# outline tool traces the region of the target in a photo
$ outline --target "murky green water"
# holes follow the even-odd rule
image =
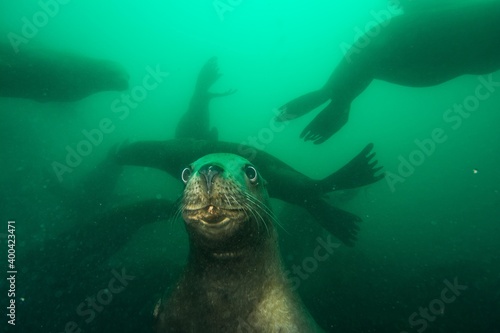
[[[216,55],[222,76],[212,90],[238,89],[236,94],[211,101],[210,124],[218,129],[220,140],[250,144],[277,157],[312,178],[321,179],[344,165],[368,143],[374,143],[377,158],[389,177],[358,190],[333,193],[329,201],[363,218],[356,247],[338,246],[325,261],[310,263],[319,238],[324,240],[328,236],[305,212],[276,200],[274,208],[289,233],[281,233],[284,261],[299,283],[298,290],[317,322],[328,332],[499,332],[499,261],[500,176],[499,171],[500,73],[462,76],[437,86],[414,89],[376,80],[352,103],[349,123],[321,146],[301,141],[298,134],[318,114],[314,111],[277,129],[273,111],[294,97],[321,87],[344,54],[345,45],[351,45],[377,18],[400,13],[383,1],[343,2],[183,1],[54,1],[1,2],[0,7],[0,42],[15,42],[20,53],[40,48],[72,52],[81,56],[111,60],[123,65],[130,76],[128,91],[101,92],[75,102],[38,102],[26,99],[0,98],[0,163],[2,275],[2,327],[12,332],[149,332],[154,302],[176,279],[186,258],[188,243],[180,220],[147,224],[128,235],[126,228],[89,232],[81,242],[62,235],[80,229],[79,223],[97,223],[90,216],[98,211],[81,198],[101,200],[111,206],[151,199],[176,200],[182,193],[182,183],[159,170],[126,166],[109,191],[104,179],[77,196],[64,191],[54,192],[51,183],[60,176],[63,188],[70,189],[83,180],[118,142],[173,139],[176,125],[188,107],[198,71],[209,58]],[[16,326],[8,325],[8,234],[8,220],[16,220]],[[68,152],[79,149],[87,134],[104,126],[107,130],[74,165],[58,173],[53,163],[67,164]],[[162,74],[145,90],[145,77],[156,71]],[[457,105],[464,105],[471,112],[450,114]],[[488,97],[473,99],[489,83]],[[113,278],[124,287],[110,293]],[[133,278],[123,279],[124,270]],[[292,267],[302,268],[300,275]]]

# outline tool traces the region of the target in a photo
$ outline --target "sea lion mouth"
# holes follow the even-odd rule
[[[230,222],[235,220],[239,220],[244,214],[243,210],[237,209],[227,209],[218,207],[211,205],[209,205],[202,208],[196,209],[184,209],[184,217],[191,221],[196,221],[201,222],[204,226],[211,227],[222,227],[226,225]]]
[[[211,205],[206,207],[206,212],[203,208],[202,211],[203,216],[199,221],[206,225],[221,225],[227,223],[230,219],[219,209]]]
[[[221,225],[225,224],[225,223],[230,221],[230,219],[226,217],[220,218],[222,219],[212,220],[204,219],[200,219],[200,223],[201,222],[207,225]]]

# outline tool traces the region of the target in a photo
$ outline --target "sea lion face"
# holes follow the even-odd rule
[[[211,154],[199,159],[183,171],[182,178],[186,185],[183,198],[182,213],[191,240],[198,246],[208,249],[230,250],[258,240],[269,227],[266,223],[269,223],[268,195],[264,186],[265,182],[256,169],[249,161],[237,155],[229,154]]]

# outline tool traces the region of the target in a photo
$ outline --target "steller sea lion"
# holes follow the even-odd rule
[[[344,166],[324,179],[318,180],[311,179],[277,158],[267,153],[245,145],[220,141],[195,140],[185,139],[176,139],[164,141],[143,141],[121,146],[116,156],[117,163],[125,165],[145,166],[160,169],[174,176],[180,172],[183,166],[207,154],[214,153],[229,153],[238,155],[252,161],[267,177],[269,194],[273,197],[304,208],[315,218],[318,223],[345,244],[350,246],[354,245],[361,218],[351,213],[333,206],[323,198],[326,194],[333,191],[361,187],[375,182],[383,178],[383,174],[377,173],[382,169],[377,164],[372,144],[367,145],[360,153]]]
[[[58,180],[59,174],[53,175],[52,172],[47,171],[46,188],[57,197],[62,205],[67,207],[78,216],[85,216],[91,213],[98,215],[106,211],[115,205],[119,199],[115,193],[115,189],[118,183],[124,167],[116,162],[116,154],[119,149],[119,145],[113,145],[110,149],[104,159],[94,166],[94,168],[85,175],[71,188],[64,185],[62,177]]]
[[[160,300],[155,309],[155,329],[157,333],[180,332],[232,333],[244,331],[274,333],[282,332],[293,333],[322,332],[286,281],[280,257],[275,226],[276,219],[271,211],[265,181],[257,170],[248,160],[234,154],[211,154],[201,158],[182,171],[182,179],[186,185],[180,209],[188,235],[190,248],[187,265],[182,276],[170,295]]]
[[[209,140],[218,140],[218,133],[215,127],[209,129],[209,104],[212,98],[227,96],[236,92],[234,88],[222,93],[214,93],[207,90],[219,79],[221,75],[218,70],[216,57],[211,57],[202,68],[200,72],[196,83],[195,90],[190,102],[189,108],[183,116],[176,127],[175,138],[187,138]]]
[[[283,105],[276,120],[288,120],[304,115],[330,99],[329,103],[301,133],[301,138],[319,144],[327,140],[347,123],[351,104],[354,99],[368,87],[372,80],[376,79],[411,87],[424,87],[437,85],[459,76],[468,74],[481,75],[493,72],[500,69],[500,1],[480,1],[456,6],[448,6],[433,10],[409,12],[381,23],[360,37],[358,41],[347,52],[322,88],[299,97]],[[498,82],[492,84],[497,86]]]
[[[128,88],[129,75],[121,65],[115,62],[101,59],[95,59],[69,53],[38,49],[23,50],[16,54],[5,44],[0,43],[0,97],[22,98],[35,100],[41,102],[70,102],[79,100],[97,92],[108,91],[122,91]]]

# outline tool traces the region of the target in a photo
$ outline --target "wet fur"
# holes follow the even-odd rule
[[[230,167],[224,170],[225,176],[215,178],[211,188],[207,189],[206,181],[194,168],[192,176],[185,189],[182,211],[190,241],[190,253],[184,274],[171,293],[158,304],[156,311],[156,332],[236,332],[240,331],[263,332],[316,332],[320,331],[297,297],[291,290],[284,275],[279,253],[273,215],[269,208],[268,197],[264,181],[261,177],[256,185],[249,181],[242,170],[249,162],[235,155],[223,154],[210,155],[209,160],[238,163],[237,167]],[[204,225],[200,220],[219,219],[227,216],[231,219],[227,227],[213,231],[213,227]]]

